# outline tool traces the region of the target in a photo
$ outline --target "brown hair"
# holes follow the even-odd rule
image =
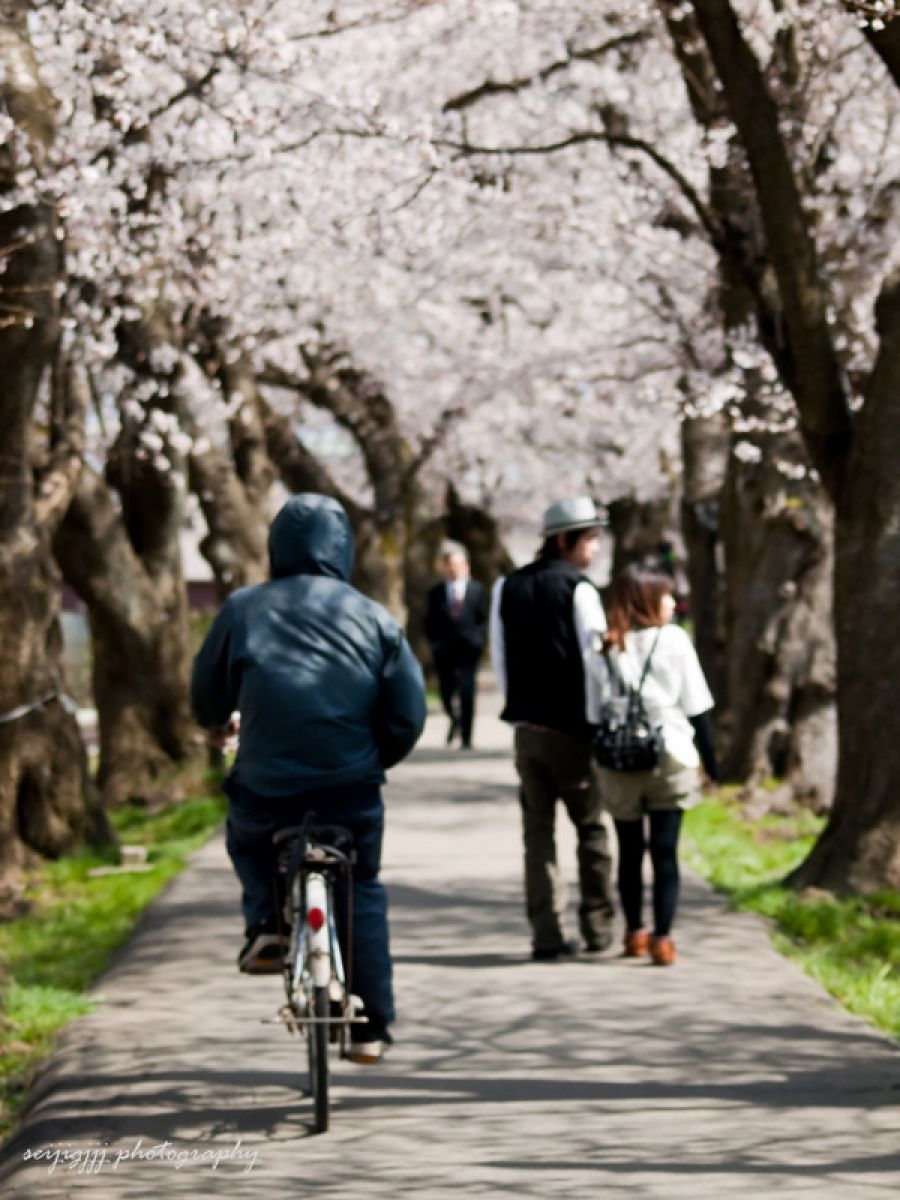
[[[614,646],[622,648],[627,630],[657,626],[662,624],[660,609],[663,596],[672,593],[672,581],[669,576],[632,563],[619,572],[612,585],[607,613],[608,628],[603,645],[604,653]]]

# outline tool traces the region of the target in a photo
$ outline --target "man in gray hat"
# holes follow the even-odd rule
[[[580,892],[579,922],[586,952],[599,954],[612,943],[613,905],[610,896],[611,858],[585,713],[584,651],[607,626],[598,590],[583,573],[596,553],[601,518],[591,498],[580,497],[551,504],[543,516],[543,542],[535,561],[499,581],[493,592],[490,631],[492,659],[506,701],[501,717],[515,726],[515,761],[519,776],[524,840],[526,908],[532,931],[532,958],[539,961],[552,961],[578,954],[579,942],[565,938],[562,922],[566,896],[556,860],[555,817],[557,799],[562,800],[577,832]]]

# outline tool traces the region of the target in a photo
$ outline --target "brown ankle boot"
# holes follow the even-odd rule
[[[639,958],[644,956],[648,953],[649,947],[649,937],[648,932],[644,929],[627,931],[624,941],[623,957],[630,958]]]
[[[659,966],[672,966],[676,960],[675,944],[669,936],[652,936],[649,940],[649,950],[653,964]]]

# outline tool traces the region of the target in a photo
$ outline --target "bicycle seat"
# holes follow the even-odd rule
[[[285,841],[293,839],[301,835],[309,835],[310,830],[303,826],[294,826],[280,829],[273,834],[272,839],[274,845],[278,845]]]
[[[286,827],[277,831],[273,835],[273,844],[278,845],[304,835],[309,842],[322,843],[340,850],[345,850],[353,845],[353,837],[350,831],[343,826],[311,824]]]

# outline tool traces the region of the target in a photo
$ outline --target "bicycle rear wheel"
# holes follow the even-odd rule
[[[314,1108],[314,1130],[318,1133],[328,1130],[329,1118],[328,1034],[329,1026],[326,1022],[330,1011],[328,988],[323,986],[312,988],[313,1002],[311,1015],[316,1020],[307,1026],[307,1039],[310,1087]]]

